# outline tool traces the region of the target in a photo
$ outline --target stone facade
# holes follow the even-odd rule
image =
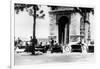
[[[84,24],[84,20],[82,18],[81,14],[77,12],[74,12],[73,14],[73,8],[64,8],[60,9],[58,8],[55,10],[53,10],[49,12],[50,20],[50,37],[51,37],[59,43],[62,44],[68,44],[70,42],[76,42],[82,40],[87,43],[89,39],[90,40],[91,39],[90,34],[91,36],[90,29],[90,22],[92,21],[89,21],[89,16],[87,16],[87,22],[86,20]],[[62,21],[60,21],[61,18]]]

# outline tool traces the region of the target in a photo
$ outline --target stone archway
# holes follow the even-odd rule
[[[65,44],[63,43],[68,44],[69,42],[69,18],[66,16],[61,16],[58,21],[58,40],[60,44]]]

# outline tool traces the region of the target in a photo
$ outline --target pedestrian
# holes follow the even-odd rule
[[[51,46],[53,46],[54,45],[54,41],[51,37]]]
[[[29,45],[27,41],[26,40],[26,44],[24,45],[26,45],[25,50],[28,54],[29,50]]]
[[[39,46],[41,47],[42,46],[42,42],[40,42]]]
[[[51,45],[50,50],[52,50],[52,48],[54,45],[54,41],[51,37]]]
[[[33,43],[32,35],[30,38],[30,46],[32,46],[32,41]]]

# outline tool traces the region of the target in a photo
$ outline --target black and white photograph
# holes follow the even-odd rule
[[[38,64],[61,63],[66,63],[87,62],[91,63],[95,62],[95,49],[94,23],[95,22],[94,17],[95,11],[93,7],[69,6],[55,5],[36,4],[18,3],[14,3],[14,8],[13,6],[14,12],[14,33],[13,31],[14,37],[14,42],[13,40],[14,46],[13,47],[14,53],[14,64],[15,66],[22,65],[29,65]]]

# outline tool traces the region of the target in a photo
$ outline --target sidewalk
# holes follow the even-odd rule
[[[31,53],[27,53],[23,52],[24,53],[15,53],[15,65],[24,65],[37,64],[53,63],[63,63],[76,62],[94,62],[95,58],[94,60],[94,54],[92,53],[82,54],[84,53],[52,53],[48,52],[43,54],[37,55],[33,56],[35,55],[31,55]]]

